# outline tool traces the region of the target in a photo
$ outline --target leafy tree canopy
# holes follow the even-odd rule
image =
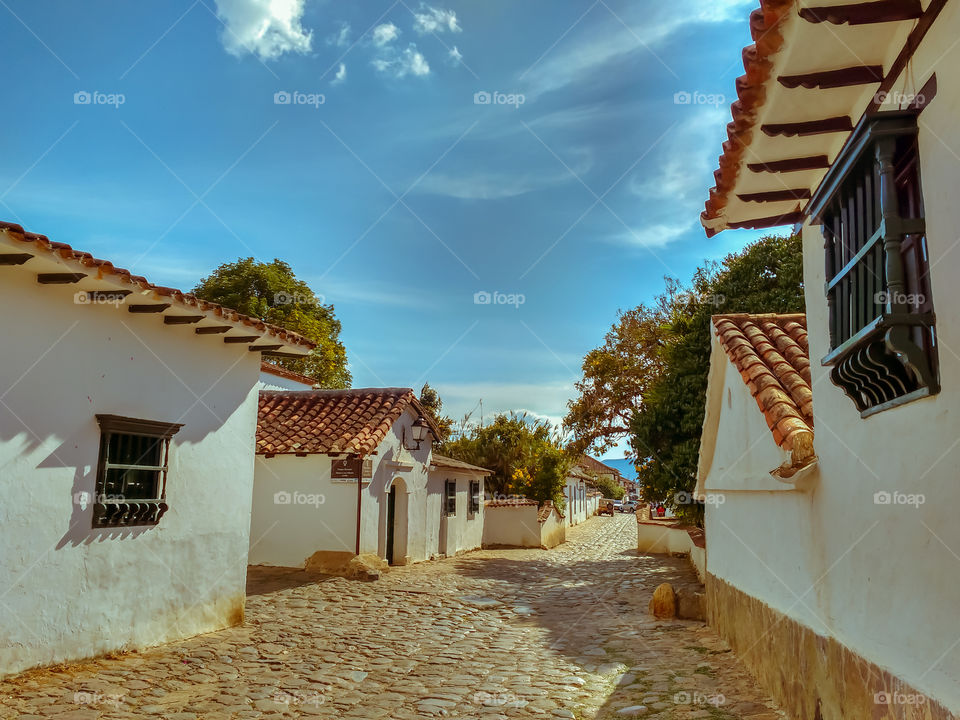
[[[799,236],[787,237],[768,236],[757,241],[740,252],[729,255],[719,264],[711,263],[697,270],[688,289],[684,289],[675,280],[667,279],[667,293],[658,300],[665,309],[658,352],[660,367],[646,387],[642,401],[631,421],[631,444],[636,460],[642,496],[645,501],[663,502],[673,507],[678,515],[699,522],[702,518],[702,505],[676,505],[678,494],[683,497],[694,490],[704,412],[711,343],[711,315],[719,313],[780,313],[804,311],[801,244]]]
[[[444,443],[439,450],[444,454],[493,471],[493,475],[487,478],[486,487],[496,495],[516,495],[531,498],[539,502],[552,501],[562,510],[564,506],[564,488],[567,475],[573,460],[563,449],[553,427],[547,422],[531,418],[525,414],[498,414],[489,425],[472,427],[456,439]]]
[[[597,476],[589,482],[600,491],[604,498],[619,500],[623,498],[626,493],[623,487],[608,476]]]
[[[335,317],[333,305],[324,303],[305,282],[298,280],[288,264],[278,259],[268,263],[257,262],[251,257],[220,265],[211,275],[203,279],[192,291],[197,296],[298,333],[317,343],[317,347],[304,359],[279,359],[276,364],[316,379],[319,385],[328,388],[349,388],[352,379],[347,364],[346,352],[339,338],[342,324]]]
[[[427,383],[425,383],[422,388],[420,393],[419,400],[424,409],[429,413],[441,432],[442,437],[438,438],[437,442],[442,442],[449,438],[454,425],[454,420],[448,416],[442,415],[443,402],[438,392]]]

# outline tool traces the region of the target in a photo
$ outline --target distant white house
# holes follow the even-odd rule
[[[566,505],[564,512],[564,520],[567,527],[576,525],[587,520],[590,516],[587,511],[587,499],[588,493],[587,482],[593,478],[577,464],[569,472],[565,481],[564,494]]]
[[[326,569],[343,565],[357,554],[374,554],[395,565],[425,560],[438,552],[440,529],[439,505],[431,513],[428,502],[432,439],[440,433],[410,388],[369,388],[345,390],[262,390],[260,396],[257,435],[257,454],[250,542],[250,564]]]
[[[427,536],[431,544],[428,549],[429,555],[450,556],[482,547],[485,514],[484,509],[484,477],[491,475],[491,471],[457,460],[433,453],[428,480]]]
[[[307,339],[176,290],[157,286],[109,263],[6,223],[0,225],[0,302],[8,309],[0,323],[0,621],[0,675],[120,650],[141,648],[240,623],[243,619],[257,404],[257,377],[263,353],[307,354],[313,346]]]

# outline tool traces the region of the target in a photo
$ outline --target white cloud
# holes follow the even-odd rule
[[[463,56],[456,46],[455,46],[448,52],[448,56],[454,65],[461,63]]]
[[[391,52],[383,54],[372,61],[373,67],[380,72],[391,75],[396,78],[403,78],[409,75],[424,77],[430,73],[430,67],[424,56],[417,50],[415,44],[411,45],[399,53],[391,48]]]
[[[384,47],[393,41],[399,36],[400,32],[399,28],[392,23],[388,22],[375,27],[372,32],[372,41],[375,46],[380,47]]]
[[[414,30],[419,34],[424,34],[448,31],[454,33],[462,31],[454,11],[446,9],[431,7],[422,2],[418,12],[414,12]]]
[[[718,23],[739,20],[746,25],[750,8],[756,5],[755,0],[673,0],[669,3],[637,4],[632,13],[622,12],[615,16],[603,6],[598,6],[583,21],[576,32],[552,49],[529,70],[523,73],[522,78],[527,85],[525,92],[531,96],[553,91],[584,80],[599,69],[634,53],[643,54],[651,67],[672,77],[676,75],[673,58],[662,50],[661,43],[679,31],[689,29],[693,23]]]
[[[639,228],[627,230],[611,238],[614,242],[649,249],[656,249],[664,247],[695,227],[697,223],[693,221],[683,223],[674,223],[647,225]]]
[[[339,47],[346,47],[349,43],[351,28],[350,23],[342,23],[339,31],[335,34],[327,38],[327,43]]]
[[[457,420],[473,409],[472,422],[480,422],[478,400],[483,397],[484,422],[488,424],[496,413],[522,412],[539,419],[548,420],[555,425],[559,424],[566,412],[566,402],[576,394],[572,382],[534,383],[447,383],[440,381],[431,383],[439,392],[444,402],[444,412]]]
[[[337,85],[341,84],[346,81],[347,73],[346,66],[344,63],[340,63],[337,71],[333,80],[330,84]]]
[[[262,60],[276,59],[287,52],[306,53],[311,49],[312,33],[304,29],[301,23],[303,17],[305,0],[216,0],[217,14],[225,26],[221,36],[224,47],[230,53],[238,57],[248,53],[256,55]]]

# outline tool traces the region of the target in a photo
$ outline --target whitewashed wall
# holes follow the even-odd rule
[[[960,26],[960,6],[948,3],[916,54],[908,75],[894,85],[905,94],[916,93],[935,68],[939,94],[920,116],[919,145],[933,296],[940,342],[941,394],[861,419],[852,402],[831,382],[819,360],[828,353],[827,308],[824,294],[823,240],[819,228],[803,228],[804,272],[815,412],[815,449],[820,460],[810,491],[803,493],[757,491],[727,494],[725,504],[707,506],[708,570],[818,632],[824,632],[955,711],[960,710],[960,647],[957,643],[956,611],[960,604],[960,524],[955,520],[960,497],[957,468],[960,464],[960,272],[958,180],[960,143],[960,66],[956,46],[956,28]],[[917,506],[874,503],[877,491],[922,495],[926,502]],[[721,438],[721,443],[751,443],[762,430],[752,429],[737,439]],[[760,466],[758,457],[742,464],[751,475]]]
[[[568,476],[565,483],[564,494],[567,500],[567,506],[564,511],[564,521],[567,526],[571,526],[576,525],[584,521],[589,517],[586,507],[586,491],[584,481],[576,477]]]
[[[256,480],[253,493],[250,564],[301,567],[316,552],[355,552],[357,488],[356,483],[330,480],[331,459],[324,455],[293,456],[279,455],[268,459],[259,454],[256,459]],[[411,562],[428,559],[434,553],[438,531],[429,529],[427,480],[430,457],[429,443],[422,443],[420,450],[409,451],[401,449],[401,435],[405,427],[409,445],[410,427],[415,418],[412,412],[407,412],[396,422],[373,456],[373,478],[364,482],[362,501],[361,551],[386,558],[387,495],[393,482],[398,484],[396,519],[399,537],[394,550]]]
[[[540,547],[541,543],[540,524],[538,520],[538,509],[536,505],[509,506],[493,506],[487,505],[484,510],[485,514],[482,539],[483,546]]]
[[[435,540],[431,554],[444,554],[451,557],[457,553],[480,548],[482,543],[484,519],[484,485],[482,476],[442,467],[430,472],[428,512],[431,513],[428,532],[436,528]],[[444,500],[445,480],[456,480],[457,485],[456,516],[447,516],[445,512]],[[471,478],[480,481],[480,507],[478,512],[471,514],[469,508]],[[431,514],[436,510],[436,516]],[[432,522],[435,516],[436,522]]]
[[[136,315],[109,305],[75,305],[73,286],[38,286],[34,274],[7,267],[0,283],[2,350],[0,376],[0,674],[125,648],[140,648],[220,628],[242,621],[252,484],[259,355],[224,343],[220,336],[197,337],[191,326],[164,326],[162,315]],[[155,527],[91,530],[92,509],[73,502],[79,492],[94,494],[100,437],[96,412],[185,424],[171,444],[167,497],[170,509]]]

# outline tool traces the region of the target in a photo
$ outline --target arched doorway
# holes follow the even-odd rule
[[[392,482],[387,494],[386,528],[385,541],[385,558],[390,565],[401,565],[406,564],[407,553],[408,507],[408,496],[406,484],[402,478],[396,477]]]

